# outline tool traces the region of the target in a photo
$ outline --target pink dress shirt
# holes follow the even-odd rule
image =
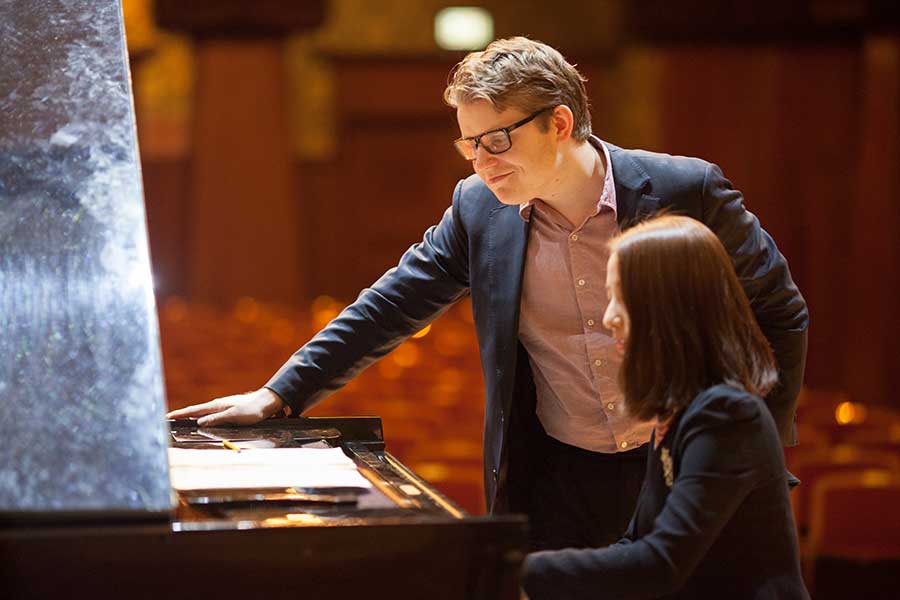
[[[537,415],[546,432],[562,442],[591,451],[609,453],[630,450],[648,442],[653,423],[637,422],[626,415],[623,396],[616,380],[621,361],[609,332],[601,324],[607,304],[605,287],[608,240],[618,232],[614,181],[608,149],[593,137],[591,142],[600,153],[606,166],[603,191],[593,214],[575,228],[558,212],[539,198],[519,205],[520,214],[530,225],[520,309],[519,337],[529,355],[537,392]]]

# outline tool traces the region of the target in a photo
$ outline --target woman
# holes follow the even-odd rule
[[[603,319],[624,355],[620,377],[627,410],[639,419],[658,421],[650,445],[647,472],[631,524],[621,542],[605,548],[538,552],[527,557],[523,570],[523,586],[530,599],[671,598],[781,599],[808,598],[801,576],[783,456],[774,421],[761,398],[778,382],[772,352],[758,327],[725,250],[714,234],[702,224],[686,217],[664,216],[638,225],[612,241],[606,279],[609,304]]]

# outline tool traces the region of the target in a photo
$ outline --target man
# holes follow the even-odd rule
[[[604,287],[608,240],[617,232],[663,208],[701,220],[718,235],[731,256],[761,328],[774,348],[783,385],[767,399],[784,441],[792,441],[793,413],[805,362],[807,310],[781,254],[716,166],[697,159],[621,149],[592,136],[584,79],[556,50],[538,42],[519,37],[494,42],[484,51],[469,54],[453,71],[444,99],[455,108],[462,137],[454,144],[476,173],[458,184],[444,217],[386,273],[290,359],[262,389],[172,412],[171,417],[199,416],[201,425],[256,422],[284,410],[298,415],[383,356],[467,294],[471,297],[486,387],[484,446],[486,500],[490,512],[522,512],[530,516],[534,549],[606,545],[618,539],[631,516],[644,473],[649,427],[627,418],[617,380],[619,357],[601,322],[607,300]]]

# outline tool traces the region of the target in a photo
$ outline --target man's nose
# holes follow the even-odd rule
[[[474,151],[473,165],[475,169],[481,169],[494,164],[497,160],[495,156],[487,151],[480,144]]]

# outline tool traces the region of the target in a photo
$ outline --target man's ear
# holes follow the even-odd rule
[[[558,143],[567,140],[571,137],[574,125],[574,114],[568,106],[562,104],[555,107],[552,112],[550,118],[550,126],[556,137]]]

